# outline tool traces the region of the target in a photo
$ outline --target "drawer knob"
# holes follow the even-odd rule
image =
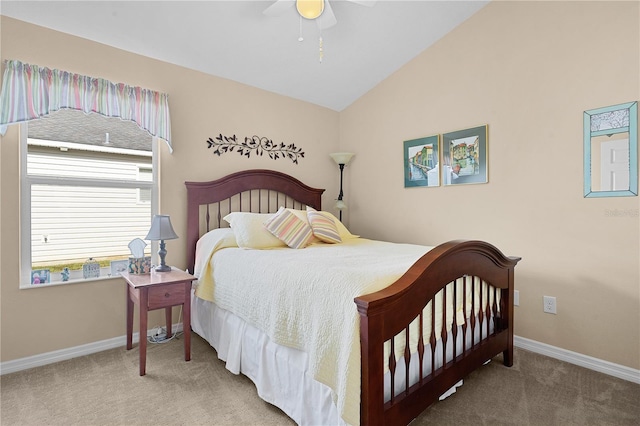
[[[165,297],[168,297],[166,298],[170,297],[170,293],[165,293]]]

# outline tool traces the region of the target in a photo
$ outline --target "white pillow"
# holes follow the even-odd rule
[[[355,238],[359,238],[359,236],[350,233],[350,232],[342,222],[332,214],[326,211],[321,211],[321,213],[327,217],[332,218],[335,224],[339,234],[342,241]],[[317,211],[311,207],[307,206],[307,212],[312,211]]]
[[[275,214],[267,214],[243,212],[231,212],[222,219],[229,223],[235,234],[237,244],[240,248],[251,249],[263,249],[281,247],[286,247],[286,244],[272,234],[264,227],[264,223],[268,220],[272,218]]]

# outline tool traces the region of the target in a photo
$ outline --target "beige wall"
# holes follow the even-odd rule
[[[340,148],[358,153],[345,173],[350,230],[373,238],[431,244],[458,238],[484,239],[511,255],[523,256],[516,270],[516,287],[520,292],[520,306],[516,308],[516,335],[627,366],[640,369],[640,260],[639,197],[583,199],[582,111],[640,99],[640,4],[636,2],[499,2],[491,3],[340,114]],[[402,141],[488,124],[489,184],[431,188],[403,188]],[[558,315],[542,313],[542,295],[557,296]],[[617,210],[627,216],[607,214]]]
[[[639,3],[559,2],[493,2],[340,114],[332,111],[8,19],[2,18],[2,59],[11,58],[169,92],[175,152],[170,156],[162,146],[162,211],[171,215],[178,234],[184,236],[184,181],[214,178],[244,168],[272,168],[293,174],[310,185],[328,188],[323,201],[329,207],[337,186],[337,170],[327,154],[338,148],[358,153],[345,172],[346,222],[353,231],[372,238],[428,244],[459,238],[485,239],[510,254],[524,257],[515,274],[521,300],[516,312],[516,335],[635,368],[640,368],[640,264],[638,198],[584,199],[582,195],[582,111],[639,99]],[[117,281],[18,291],[17,132],[12,128],[0,144],[2,198],[1,219],[2,362],[9,360],[124,335],[124,285]],[[489,124],[489,185],[403,189],[402,141],[482,125]],[[211,155],[204,140],[217,134],[263,135],[300,145],[307,155],[298,167],[289,162]],[[185,262],[183,240],[168,241],[168,262],[181,267]],[[558,297],[558,315],[542,314],[542,295]],[[610,210],[636,212],[634,216],[607,216]]]
[[[329,188],[324,197],[325,204],[330,204],[338,185],[337,168],[328,154],[338,148],[338,113],[333,111],[219,78],[213,77],[14,20],[3,16],[1,22],[1,59],[17,59],[26,62],[139,86],[168,93],[172,117],[173,154],[169,154],[165,144],[161,143],[161,212],[171,215],[174,227],[180,239],[167,242],[167,263],[181,267],[185,267],[186,200],[185,181],[208,180],[218,178],[235,171],[251,168],[269,168],[292,174],[311,186]],[[7,361],[125,335],[125,293],[123,281],[118,279],[89,283],[23,290],[18,290],[19,202],[18,137],[17,126],[12,126],[0,142],[2,204],[1,209],[1,361]],[[287,159],[272,160],[267,157],[244,158],[235,153],[216,156],[207,147],[206,140],[220,133],[242,137],[256,135],[270,137],[277,142],[294,143],[306,153],[297,165]],[[158,310],[149,322],[150,326],[163,324]]]

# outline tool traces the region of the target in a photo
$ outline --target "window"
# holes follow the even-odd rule
[[[99,262],[99,278],[111,276],[111,266],[120,264],[129,257],[128,243],[135,238],[144,238],[149,230],[152,216],[156,211],[157,198],[155,145],[150,135],[131,122],[73,110],[61,110],[43,119],[31,121],[21,128],[21,159],[22,163],[21,214],[22,267],[21,288],[29,288],[45,284],[71,282],[95,277],[96,273],[88,273],[90,263],[96,269],[95,262]],[[147,246],[147,254],[151,252],[151,247]]]
[[[142,181],[151,182],[153,181],[152,172],[152,166],[144,164],[138,164],[138,175],[137,179]],[[152,193],[151,188],[138,188],[137,192],[138,196],[138,203],[151,203],[152,197]]]

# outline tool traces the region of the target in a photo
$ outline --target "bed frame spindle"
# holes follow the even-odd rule
[[[446,291],[446,285],[442,291],[442,317],[441,334],[442,354],[443,364],[443,368],[446,368],[446,360],[447,358],[446,349],[448,337],[447,328],[447,311],[446,306],[447,308],[446,300],[447,302]]]
[[[482,280],[479,280],[479,302],[478,306],[479,310],[478,318],[479,318],[478,322],[479,330],[479,338],[482,339],[482,335],[484,322],[484,310],[483,312],[484,306],[483,301],[484,291],[483,287],[484,283]]]
[[[463,314],[465,320],[462,326],[462,353],[466,353],[466,346],[467,332],[468,324],[467,317],[468,319],[467,308],[467,297],[466,299],[467,291],[467,276],[465,275],[462,282],[463,284],[463,310],[464,316]]]
[[[404,394],[408,393],[409,389],[410,381],[410,376],[409,372],[411,356],[410,349],[410,328],[408,324],[405,330],[405,348],[404,352],[405,370],[405,389]]]
[[[454,361],[457,354],[457,337],[458,333],[457,320],[457,281],[452,282],[453,289],[452,312],[453,312],[452,325],[452,341],[453,352]]]
[[[395,378],[396,366],[394,338],[393,337],[390,341],[389,369],[390,375],[390,393],[391,403],[393,403],[395,396]]]
[[[423,368],[424,356],[424,333],[423,320],[424,322],[423,313],[423,309],[419,315],[419,332],[418,351],[419,373],[419,383],[422,383],[423,378],[424,374]]]
[[[435,323],[436,325],[435,318],[435,296],[431,300],[431,329],[430,338],[431,364],[431,368],[430,375],[433,375],[435,371],[436,347]]]
[[[475,281],[475,277],[471,277],[471,312],[470,316],[471,328],[471,348],[475,347],[475,335],[476,317],[475,296],[476,290]]]
[[[210,230],[210,206],[208,203],[206,206],[205,220],[206,226],[206,231],[209,232]]]
[[[498,330],[499,324],[499,314],[497,302],[498,293],[496,288],[494,286],[493,288],[493,303],[492,310],[493,314],[492,316],[494,328],[494,330]]]

